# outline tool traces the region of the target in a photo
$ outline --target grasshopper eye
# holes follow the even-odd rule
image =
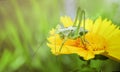
[[[88,33],[88,30],[86,30],[82,27],[81,26],[79,33],[80,36],[82,36],[87,33]]]
[[[80,36],[83,36],[84,34],[85,32],[85,34],[89,32],[86,30],[85,31],[81,31],[79,32]]]

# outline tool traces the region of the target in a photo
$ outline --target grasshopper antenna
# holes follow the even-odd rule
[[[67,39],[67,38],[66,36],[60,47],[59,52],[61,51],[64,44]]]
[[[86,11],[82,10],[81,15],[83,15],[83,31],[84,29],[83,34],[83,39],[85,42],[85,12]]]
[[[35,51],[32,56],[33,58],[35,56],[39,49],[43,44],[46,40],[47,39],[43,39],[43,40]]]

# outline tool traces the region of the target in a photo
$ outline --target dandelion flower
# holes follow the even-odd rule
[[[104,20],[100,17],[98,18],[94,21],[90,19],[86,19],[85,22],[85,29],[89,31],[87,32],[89,33],[85,34],[85,40],[86,40],[85,44],[83,44],[80,38],[74,39],[69,39],[69,38],[67,39],[62,47],[61,51],[59,51],[60,49],[60,47],[64,39],[60,38],[60,35],[56,33],[56,29],[52,29],[50,32],[50,36],[48,37],[48,41],[50,41],[46,44],[51,48],[51,52],[55,55],[66,54],[77,54],[85,60],[93,59],[95,56],[96,55],[103,55],[108,57],[112,59],[119,60],[120,60],[120,32],[119,28],[110,21],[111,20],[105,19]],[[65,26],[63,27],[68,27],[73,25],[73,23],[74,23],[70,17],[64,16],[66,17],[61,17],[61,23]],[[81,27],[83,26],[81,23]]]

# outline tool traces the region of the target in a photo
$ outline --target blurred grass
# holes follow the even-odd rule
[[[26,1],[24,4],[24,0],[23,1],[19,0],[12,0],[10,1],[2,1],[2,3],[0,7],[1,13],[1,14],[3,17],[3,24],[0,24],[2,29],[0,31],[0,40],[1,45],[0,49],[1,49],[3,53],[1,53],[1,58],[0,63],[1,61],[0,68],[0,72],[4,72],[11,71],[9,72],[16,71],[31,71],[31,72],[35,70],[45,70],[41,63],[42,63],[42,59],[47,58],[49,54],[45,53],[47,49],[45,44],[46,42],[47,35],[50,28],[48,27],[53,27],[51,26],[55,24],[48,23],[52,20],[52,23],[55,19],[59,20],[57,15],[59,14],[57,12],[59,12],[58,9],[55,9],[56,11],[56,14],[52,15],[52,18],[50,19],[48,19],[48,13],[47,9],[43,9],[39,7],[42,6],[38,1],[34,0]],[[38,50],[35,56],[33,56],[37,49],[38,49],[40,48],[39,52]],[[40,44],[43,42],[44,42],[44,46],[41,47]],[[53,4],[54,5],[58,2],[53,1]],[[28,7],[27,5],[25,9],[24,6],[26,4],[28,4]],[[42,1],[46,3],[48,2],[46,1]],[[50,24],[52,25],[47,25]],[[50,4],[52,3],[50,0],[51,3]],[[49,5],[48,3],[47,5]],[[51,7],[53,8],[53,6]],[[25,12],[26,10],[26,14]],[[46,40],[44,41],[42,40]],[[11,50],[8,50],[9,49]]]
[[[0,0],[0,72],[79,72],[81,68],[82,64],[84,64],[84,62],[80,60],[78,56],[76,55],[62,55],[56,58],[55,56],[51,54],[50,50],[46,45],[47,40],[45,39],[48,37],[49,31],[52,28],[56,26],[59,22],[59,18],[61,14],[64,15],[66,15],[64,10],[65,10],[64,0],[59,1],[55,0]],[[102,0],[98,2],[95,0],[77,0],[72,2],[75,3],[76,10],[78,6],[86,10],[87,16],[94,19],[100,15],[103,17],[106,17],[112,20],[117,24],[120,25],[120,14],[119,16],[120,9],[119,11],[120,7],[119,1],[115,3],[107,3],[109,4],[105,6],[104,1],[106,0]],[[109,71],[114,69],[112,66],[112,65],[119,66],[119,63],[109,60],[106,64],[111,63],[108,65],[110,65],[108,69],[105,69],[108,71],[109,69]],[[97,66],[97,64],[93,64],[97,62],[98,61],[93,61],[93,63],[92,67]],[[109,9],[109,11],[106,10]],[[98,64],[100,63],[99,61]],[[103,3],[103,7],[102,5]],[[110,9],[109,7],[110,5]]]

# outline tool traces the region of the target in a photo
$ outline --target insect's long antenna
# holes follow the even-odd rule
[[[80,6],[77,10],[76,16],[73,26],[76,26],[79,15],[79,14],[81,10]]]
[[[38,47],[33,54],[32,57],[34,57],[40,48],[46,40],[47,39],[43,39],[43,40],[39,45]]]
[[[60,47],[59,52],[61,51],[63,46],[65,42],[68,38],[66,36]]]

